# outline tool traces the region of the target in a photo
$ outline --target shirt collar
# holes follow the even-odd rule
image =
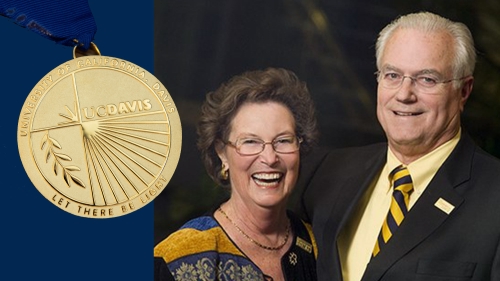
[[[431,152],[416,160],[408,165],[406,165],[411,176],[415,192],[423,192],[443,163],[446,160],[458,143],[461,135],[461,128],[454,137]],[[382,172],[381,176],[385,177],[389,183],[389,192],[391,188],[389,180],[389,173],[398,166],[402,164],[393,153],[389,147],[387,154],[387,162]]]

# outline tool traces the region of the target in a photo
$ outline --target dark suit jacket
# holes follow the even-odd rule
[[[437,280],[500,280],[500,161],[486,153],[476,146],[467,134],[463,133],[457,146],[439,170],[389,242],[376,257],[371,260],[364,274],[363,281],[374,280],[424,280],[428,281]],[[364,147],[312,153],[309,158],[303,158],[298,188],[303,190],[301,206],[305,218],[312,223],[319,249],[317,266],[318,280],[331,281],[342,280],[341,268],[336,243],[336,239],[372,180],[377,177],[386,161],[387,143],[382,143]],[[441,198],[455,207],[449,215],[435,206],[436,201]]]

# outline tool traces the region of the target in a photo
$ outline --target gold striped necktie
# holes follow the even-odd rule
[[[394,189],[389,212],[383,224],[375,245],[373,252],[373,258],[380,252],[381,247],[387,243],[401,223],[408,212],[409,202],[409,196],[413,189],[412,179],[406,167],[400,165],[390,173],[389,178]]]

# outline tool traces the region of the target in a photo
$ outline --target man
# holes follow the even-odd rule
[[[500,161],[478,148],[460,125],[460,115],[472,90],[475,53],[471,34],[465,25],[453,22],[431,13],[424,12],[400,17],[380,32],[376,47],[378,89],[377,116],[389,142],[365,147],[344,149],[313,157],[302,164],[301,181],[305,187],[302,199],[302,208],[307,219],[311,221],[318,245],[318,278],[322,280],[500,280]],[[397,174],[391,173],[397,167]]]

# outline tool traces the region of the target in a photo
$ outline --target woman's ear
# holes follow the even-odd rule
[[[227,163],[227,157],[226,155],[225,144],[221,141],[220,140],[216,142],[215,147],[216,152],[222,163]]]
[[[221,163],[220,178],[223,180],[228,180],[229,174],[229,165],[227,161],[227,157],[226,152],[225,145],[223,142],[219,141],[215,144],[215,149],[218,156],[221,161]]]

